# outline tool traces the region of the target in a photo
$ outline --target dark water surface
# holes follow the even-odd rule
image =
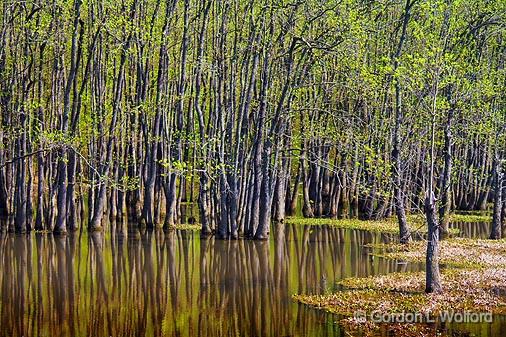
[[[363,246],[369,243],[377,243],[393,240],[393,236],[321,226],[316,227],[283,225],[272,230],[271,239],[265,242],[243,240],[233,241],[220,241],[213,238],[201,239],[198,232],[178,231],[168,233],[129,231],[97,233],[76,233],[61,237],[46,234],[4,235],[0,237],[0,336],[343,336],[348,335],[335,323],[338,317],[292,302],[291,295],[297,293],[324,294],[338,289],[335,282],[346,277],[377,275],[391,272],[419,270],[422,266],[370,257],[371,249]],[[500,320],[491,326],[472,325],[464,329],[485,336],[501,330],[505,321]]]

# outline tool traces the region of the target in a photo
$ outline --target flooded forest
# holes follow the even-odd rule
[[[0,336],[465,336],[505,336],[506,329],[506,3],[502,0],[85,0],[0,0]],[[375,321],[371,313],[420,313],[437,319],[420,322]],[[489,321],[444,320],[440,315],[450,310],[461,313],[489,313]]]

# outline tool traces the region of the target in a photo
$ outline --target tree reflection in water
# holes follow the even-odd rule
[[[248,240],[220,241],[213,238],[200,239],[198,232],[177,231],[165,233],[161,231],[141,232],[120,226],[114,232],[76,233],[65,236],[56,236],[34,233],[30,235],[5,235],[1,237],[0,255],[1,313],[1,336],[137,336],[340,336],[345,334],[334,322],[336,317],[295,303],[290,299],[293,293],[325,293],[336,289],[335,282],[345,277],[371,275],[403,270],[417,270],[420,266],[398,264],[369,256],[370,250],[364,244],[388,241],[388,236],[321,226],[313,227],[282,225],[273,228],[270,241],[261,242]]]

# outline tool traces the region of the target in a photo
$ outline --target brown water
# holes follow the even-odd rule
[[[363,245],[393,240],[389,236],[322,226],[314,227],[287,225],[274,229],[268,242],[246,241],[218,241],[213,238],[200,239],[198,232],[178,231],[169,233],[129,231],[88,234],[84,232],[61,237],[44,234],[14,235],[0,236],[0,336],[346,336],[337,323],[337,317],[293,302],[290,295],[297,293],[321,294],[337,290],[336,281],[346,277],[375,275],[399,271],[419,270],[421,265],[402,264],[368,256],[371,250]],[[481,332],[484,337],[502,329],[504,322],[496,321],[493,326],[471,325],[464,330]]]

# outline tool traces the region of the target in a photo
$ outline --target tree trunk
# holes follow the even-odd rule
[[[435,199],[434,193],[430,190],[429,190],[426,197],[425,204],[425,212],[428,225],[428,236],[426,256],[426,284],[425,293],[438,293],[443,291],[440,278],[439,263],[439,230],[436,216]]]
[[[451,186],[452,155],[452,135],[451,130],[454,112],[453,106],[448,110],[447,122],[445,128],[444,162],[444,166],[441,187],[441,203],[439,208],[440,230],[440,239],[443,239],[447,237],[449,233],[449,214],[451,202],[450,198]]]
[[[407,222],[405,212],[402,177],[402,169],[400,153],[401,139],[400,128],[403,122],[402,101],[402,92],[401,90],[400,79],[395,79],[395,119],[393,139],[392,161],[393,163],[392,167],[394,179],[394,191],[395,209],[399,225],[400,241],[402,243],[408,243],[411,239],[411,234]],[[407,27],[410,17],[410,10],[414,1],[410,0],[406,0],[405,12],[403,22],[402,31],[394,61],[394,73],[399,66],[399,59],[401,55],[403,45],[407,35]]]
[[[493,218],[490,236],[490,239],[501,239],[502,233],[502,204],[503,177],[502,160],[496,156],[495,160],[494,179],[494,199],[493,214]]]

